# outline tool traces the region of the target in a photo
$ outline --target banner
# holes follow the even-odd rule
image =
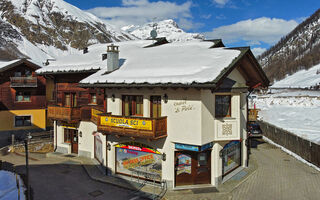
[[[136,119],[138,118],[133,119],[122,117],[105,116],[101,116],[100,125],[115,127],[122,127],[135,129],[146,130],[152,130],[152,120],[144,119]]]
[[[162,165],[162,155],[160,154],[150,153],[142,151],[133,150],[125,148],[117,147],[116,150],[116,172],[119,173],[125,174],[131,176],[137,176],[151,180],[161,181]]]

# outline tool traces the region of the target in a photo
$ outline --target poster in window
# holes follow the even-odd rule
[[[94,151],[95,155],[94,153],[96,159],[97,159],[100,164],[103,164],[103,154],[102,141],[99,135],[97,135],[94,137],[95,141],[95,153]]]
[[[241,151],[241,146],[239,141],[233,141],[225,145],[222,156],[223,162],[223,174],[225,174],[231,171],[241,165],[241,155],[240,157]]]
[[[191,174],[191,157],[190,155],[180,154],[178,157],[177,176],[178,175],[179,175],[183,173],[190,174]]]
[[[133,148],[134,147],[129,148],[125,148],[117,147],[116,150],[116,172],[119,173],[135,176],[139,176],[151,180],[161,181],[162,167],[162,154],[150,153],[150,151],[143,151],[143,148],[139,147]]]

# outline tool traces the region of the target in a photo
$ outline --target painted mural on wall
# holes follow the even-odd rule
[[[191,157],[190,155],[180,154],[178,157],[177,176],[178,175],[183,173],[190,174],[191,174]]]
[[[162,167],[162,155],[157,151],[151,148],[146,147],[142,146],[136,146],[130,145],[120,144],[116,146],[116,172],[129,175],[138,176],[148,179],[152,180],[161,181]]]
[[[241,143],[238,141],[232,141],[224,146],[224,149],[222,150],[223,168],[223,174],[225,174],[231,171],[241,165]]]

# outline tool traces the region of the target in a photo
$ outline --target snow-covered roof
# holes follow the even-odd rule
[[[39,63],[30,59],[26,59],[25,58],[21,59],[18,59],[10,61],[0,61],[0,72],[3,71],[7,70],[7,69],[17,65],[24,62],[30,63],[37,66],[41,68],[42,66],[43,65]]]
[[[49,65],[37,70],[38,73],[77,72],[91,70],[96,70],[98,71],[80,82],[84,84],[105,83],[148,83],[152,84],[159,83],[178,83],[185,84],[210,82],[216,79],[223,69],[227,68],[232,62],[236,58],[240,55],[241,51],[239,50],[223,48],[210,48],[213,43],[209,41],[196,41],[173,43],[147,48],[143,48],[153,43],[153,41],[147,40],[139,40],[135,41],[130,41],[115,43],[119,48],[120,69],[109,73],[107,70],[107,60],[102,61],[102,54],[106,53],[107,44],[99,44],[93,45],[88,48],[89,52],[85,54],[76,54],[58,58]]]
[[[209,82],[215,80],[222,70],[229,66],[235,58],[239,56],[241,52],[239,50],[222,48],[214,48],[210,49],[212,42],[194,42],[172,43],[167,44],[150,48],[142,48],[152,43],[149,41],[130,41],[128,42],[115,43],[119,46],[120,54],[119,59],[122,64],[119,69],[111,73],[104,74],[107,72],[106,65],[99,71],[81,81],[81,83],[130,83],[148,83],[152,84],[161,83],[178,83],[185,84]],[[97,45],[94,46],[98,49]],[[105,49],[106,45],[102,48]]]

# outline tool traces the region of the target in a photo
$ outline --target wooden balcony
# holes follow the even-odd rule
[[[156,140],[167,136],[167,117],[152,118],[140,117],[130,117],[120,116],[108,114],[99,114],[97,126],[98,126],[98,132],[100,132],[111,135],[131,137],[134,138],[143,138],[152,140]]]
[[[37,77],[10,77],[10,87],[37,87]]]
[[[50,105],[49,107],[48,105],[48,110],[47,114],[49,119],[58,120],[64,121],[71,122],[79,121],[81,118],[81,111],[79,107],[66,107],[56,106]]]
[[[103,114],[104,113],[103,108],[91,108],[91,121],[97,125],[98,124],[99,118],[100,117],[99,114]]]

